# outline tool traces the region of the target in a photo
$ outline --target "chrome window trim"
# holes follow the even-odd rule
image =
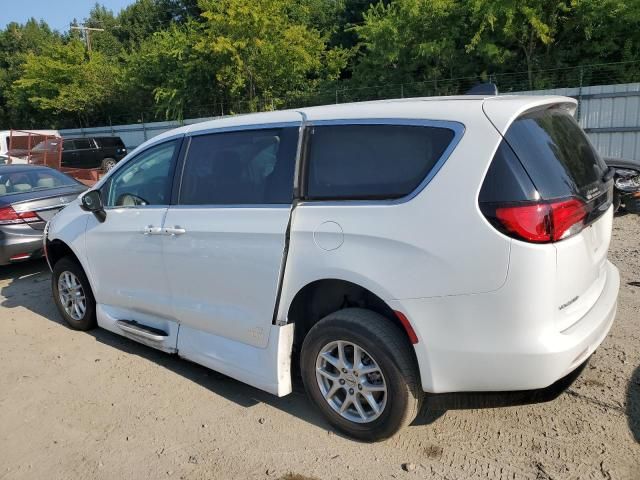
[[[103,210],[107,211],[124,210],[143,210],[162,209],[166,209],[170,207],[170,205],[140,205],[136,206],[103,206]]]
[[[437,120],[402,118],[362,118],[360,119],[341,119],[309,121],[307,127],[311,128],[315,126],[356,125],[380,125],[413,126],[444,128],[454,131],[454,137],[433,167],[415,189],[408,194],[399,198],[389,199],[339,199],[321,200],[305,199],[301,201],[301,206],[329,206],[352,205],[396,205],[409,202],[424,190],[446,162],[457,146],[465,133],[466,128],[463,123],[449,120]]]
[[[141,154],[145,153],[148,150],[164,143],[182,139],[186,136],[184,132],[167,137],[163,137],[155,142],[153,138],[148,140],[148,144],[145,142],[128,153],[119,161],[116,164],[113,168],[103,175],[103,177],[92,187],[88,191],[99,189],[109,180],[111,176]]]
[[[179,189],[177,203],[170,205],[172,209],[203,209],[248,208],[285,208],[290,209],[293,203],[293,196],[291,202],[273,204],[269,203],[259,204],[241,204],[237,203],[227,204],[185,204],[179,203],[183,185],[184,175],[189,158],[189,152],[192,139],[199,136],[220,133],[228,133],[254,131],[288,128],[298,128],[298,136],[294,164],[294,180],[293,191],[295,196],[296,178],[299,167],[298,165],[300,156],[301,142],[302,137],[305,126],[306,116],[300,112],[296,112],[301,114],[301,121],[280,122],[257,124],[250,124],[234,126],[214,128],[190,133],[187,133],[186,139],[189,143],[185,153],[180,174]]]
[[[195,137],[219,133],[231,133],[236,131],[240,132],[250,130],[265,130],[282,128],[293,127],[299,127],[303,121],[302,115],[300,119],[301,120],[284,122],[264,123],[249,124],[243,125],[228,126],[214,127],[203,130],[199,130],[185,133],[187,137]]]
[[[153,143],[138,151],[135,149],[131,154],[136,153],[123,164],[122,160],[116,164],[116,166],[109,171],[108,174],[90,189],[82,195],[94,190],[100,190],[102,195],[102,189],[110,179],[114,171],[124,168],[122,165],[128,164],[146,153],[150,150],[163,145],[166,144],[184,139],[184,134],[175,135],[168,138],[164,138],[160,141]],[[168,209],[171,204],[155,205],[121,206],[110,206],[104,205],[105,201],[103,197],[103,211],[109,211],[122,209],[131,210],[131,209],[142,210],[160,208]],[[174,155],[179,155],[181,145],[178,143],[178,148]],[[176,158],[176,165],[179,160],[179,158]],[[174,176],[176,175],[175,168],[174,170]]]
[[[252,209],[291,209],[291,203],[281,203],[279,204],[185,204],[175,204],[168,206],[172,209],[188,209],[192,210],[203,209],[235,209],[239,208]]]
[[[252,130],[264,130],[294,127],[298,127],[298,147],[296,154],[294,177],[294,189],[300,183],[302,148],[301,143],[305,129],[315,126],[338,125],[383,125],[416,126],[446,128],[454,131],[454,136],[450,143],[431,170],[414,190],[405,196],[393,199],[300,200],[300,204],[306,206],[377,205],[394,205],[406,203],[416,197],[431,181],[446,162],[461,140],[465,132],[466,128],[463,123],[449,120],[435,120],[408,118],[363,118],[345,119],[309,120],[304,112],[298,111],[301,116],[300,121],[277,122],[271,123],[254,123],[242,125],[215,127],[196,131],[177,134],[146,145],[144,149],[136,148],[122,160],[90,190],[101,188],[115,172],[122,168],[141,154],[152,148],[184,137],[187,142],[195,137],[218,133],[228,133]],[[197,209],[264,208],[291,208],[292,203],[280,204],[240,204],[186,205],[176,204],[122,207],[105,207],[105,210],[164,208]],[[180,174],[180,189],[182,185],[182,180],[188,155],[186,153],[181,171],[174,174]]]

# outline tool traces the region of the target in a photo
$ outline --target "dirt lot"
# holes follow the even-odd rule
[[[160,353],[104,331],[85,333],[69,330],[62,323],[49,296],[49,272],[41,262],[0,269],[0,479],[135,479],[286,478],[293,479],[438,478],[457,479],[480,478],[569,478],[640,479],[640,218],[629,215],[616,218],[611,260],[621,269],[622,279],[618,316],[611,332],[580,377],[567,392],[551,403],[505,408],[427,412],[391,441],[370,445],[353,442],[334,433],[311,406],[299,386],[293,395],[279,399],[195,365]]]

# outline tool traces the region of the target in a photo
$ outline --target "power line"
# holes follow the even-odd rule
[[[70,28],[73,30],[78,30],[82,32],[86,42],[88,52],[91,53],[91,32],[102,32],[106,29],[100,28],[88,27],[84,25],[80,26],[71,26]]]

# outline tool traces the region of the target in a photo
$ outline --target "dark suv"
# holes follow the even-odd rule
[[[62,166],[76,168],[96,168],[101,167],[105,172],[114,167],[118,161],[122,159],[127,153],[127,149],[120,137],[79,137],[77,138],[64,138],[62,152]]]

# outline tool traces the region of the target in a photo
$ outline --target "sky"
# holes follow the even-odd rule
[[[43,19],[54,29],[61,31],[67,31],[70,23],[75,17],[80,23],[87,15],[97,0],[0,0],[0,28],[4,28],[9,23],[13,21],[23,23],[30,18]],[[134,0],[101,0],[98,2],[116,13],[122,8],[132,3]]]

